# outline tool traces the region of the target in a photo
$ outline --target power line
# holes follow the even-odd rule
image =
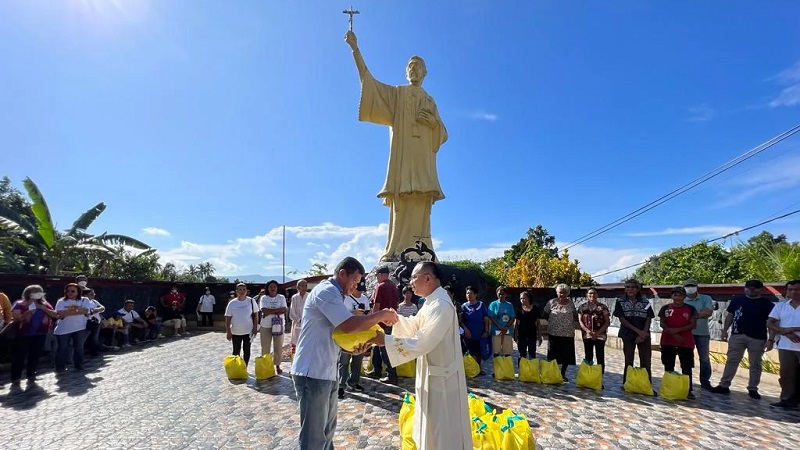
[[[795,214],[800,213],[800,209],[798,209],[783,215],[767,220],[761,222],[714,239],[705,241],[707,243],[725,239],[731,236],[737,235],[740,233],[766,224]],[[605,276],[611,274],[628,269],[646,264],[648,262],[654,259],[658,259],[658,255],[654,257],[649,258],[645,261],[631,265],[592,276],[594,278]]]
[[[601,235],[623,224],[688,191],[708,181],[777,144],[800,131],[800,123],[792,128],[749,150],[741,155],[680,187],[637,209],[613,221],[594,231],[580,237],[575,241],[567,245],[564,249],[568,249]]]

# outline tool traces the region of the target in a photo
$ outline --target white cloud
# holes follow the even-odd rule
[[[149,235],[169,236],[171,234],[166,230],[154,227],[147,227],[142,229],[143,232]]]
[[[698,105],[688,108],[688,111],[690,115],[687,121],[692,122],[703,122],[708,121],[717,117],[718,113],[716,109],[712,108],[705,104]]]
[[[498,120],[498,115],[494,113],[490,113],[483,110],[478,110],[469,114],[469,117],[473,119],[494,122]]]
[[[645,261],[651,256],[660,253],[659,249],[635,248],[625,248],[619,249],[604,247],[593,247],[578,245],[569,249],[570,258],[579,260],[581,270],[590,273],[598,283],[608,283],[623,280],[634,272],[638,266],[603,276],[596,276]]]
[[[800,156],[790,156],[775,160],[771,160],[753,168],[753,169],[726,182],[725,186],[731,188],[723,193],[724,199],[716,207],[727,207],[742,203],[747,200],[778,191],[790,192],[800,185],[800,178],[796,175],[800,169]],[[774,170],[777,166],[781,170]]]
[[[703,237],[716,237],[728,234],[737,231],[741,227],[708,225],[699,226],[678,228],[667,228],[662,230],[649,232],[640,232],[628,233],[627,236],[638,237],[665,236],[674,235],[699,235]]]
[[[444,262],[448,261],[461,260],[466,259],[477,262],[484,262],[492,258],[503,256],[504,251],[510,248],[512,244],[502,245],[492,246],[483,248],[475,247],[459,249],[448,249],[436,251],[437,256],[439,260]]]
[[[787,87],[782,90],[778,96],[769,103],[770,107],[789,106],[793,106],[800,105],[800,60],[792,66],[782,71],[769,79]]]

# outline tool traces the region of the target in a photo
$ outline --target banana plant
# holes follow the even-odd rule
[[[113,247],[121,245],[141,250],[149,250],[150,246],[134,238],[124,235],[103,233],[99,235],[91,235],[87,230],[105,209],[106,205],[101,202],[80,215],[66,232],[57,230],[44,197],[36,184],[29,178],[25,178],[23,184],[30,200],[30,210],[28,215],[0,204],[0,226],[9,232],[17,235],[31,245],[37,254],[40,263],[46,270],[47,274],[56,275],[62,274],[69,264],[75,264],[76,259],[84,258],[93,252],[108,256],[114,253]]]

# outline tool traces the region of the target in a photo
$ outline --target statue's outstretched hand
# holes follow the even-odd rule
[[[357,50],[358,46],[357,45],[357,38],[354,32],[352,31],[348,31],[345,36],[345,40],[349,46],[350,46],[353,51]]]

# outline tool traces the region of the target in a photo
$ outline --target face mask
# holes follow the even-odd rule
[[[687,296],[688,295],[694,295],[696,292],[697,294],[697,287],[695,286],[686,286],[685,288]]]
[[[79,281],[78,284],[80,287],[85,287],[87,284],[87,282],[85,281]]]
[[[44,293],[40,292],[36,292],[38,293],[34,293],[30,294],[30,299],[35,300],[39,300],[43,298],[44,297]]]

